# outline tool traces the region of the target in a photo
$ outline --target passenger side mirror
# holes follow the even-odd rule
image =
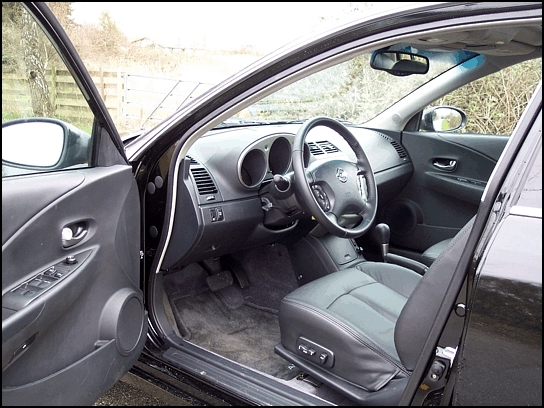
[[[396,76],[406,76],[414,74],[426,74],[429,69],[429,61],[427,57],[418,54],[402,51],[378,50],[373,53],[371,57],[370,64],[372,68],[385,71]]]
[[[465,126],[467,121],[466,114],[458,108],[445,106],[440,106],[438,107],[434,107],[424,110],[421,123],[420,130],[427,131],[450,132],[458,130]]]

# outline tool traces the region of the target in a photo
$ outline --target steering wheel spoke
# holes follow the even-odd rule
[[[318,184],[312,184],[311,187],[312,192],[317,202],[321,208],[324,212],[329,212],[331,209],[331,203],[327,194],[322,187]]]
[[[331,222],[335,224],[338,224],[339,220],[339,218],[335,213],[331,212],[325,212],[325,215],[330,221]]]
[[[363,206],[366,206],[366,204],[369,198],[368,193],[368,187],[365,176],[362,174],[358,174],[357,177],[357,187],[359,194],[359,196],[363,204]]]

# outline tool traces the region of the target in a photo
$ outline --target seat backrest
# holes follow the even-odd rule
[[[394,338],[397,351],[402,363],[409,371],[413,371],[423,350],[426,341],[449,286],[460,258],[465,247],[473,225],[475,217],[473,217],[455,236],[425,274],[408,299],[396,322]]]

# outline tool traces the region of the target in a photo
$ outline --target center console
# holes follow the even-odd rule
[[[293,268],[297,274],[297,279],[299,286],[334,272],[352,267],[366,260],[363,255],[363,251],[358,246],[353,239],[342,238],[329,234],[315,234],[311,233],[295,244],[288,247]],[[373,232],[373,237],[379,242],[382,252],[383,262],[400,265],[423,275],[429,268],[424,264],[403,256],[389,253],[389,227],[385,224],[378,224]]]

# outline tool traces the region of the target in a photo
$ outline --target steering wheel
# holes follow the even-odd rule
[[[344,238],[355,238],[365,234],[370,228],[376,216],[377,210],[377,188],[374,175],[369,161],[361,146],[351,131],[338,121],[327,117],[316,117],[306,121],[299,130],[294,140],[292,151],[293,168],[295,179],[295,190],[302,204],[329,233]],[[325,126],[335,131],[345,139],[355,153],[357,160],[356,164],[350,161],[337,159],[331,160],[317,160],[309,164],[306,169],[304,162],[304,145],[306,137],[309,131],[318,126]],[[358,224],[350,228],[340,225],[341,215],[357,214],[362,220]]]

